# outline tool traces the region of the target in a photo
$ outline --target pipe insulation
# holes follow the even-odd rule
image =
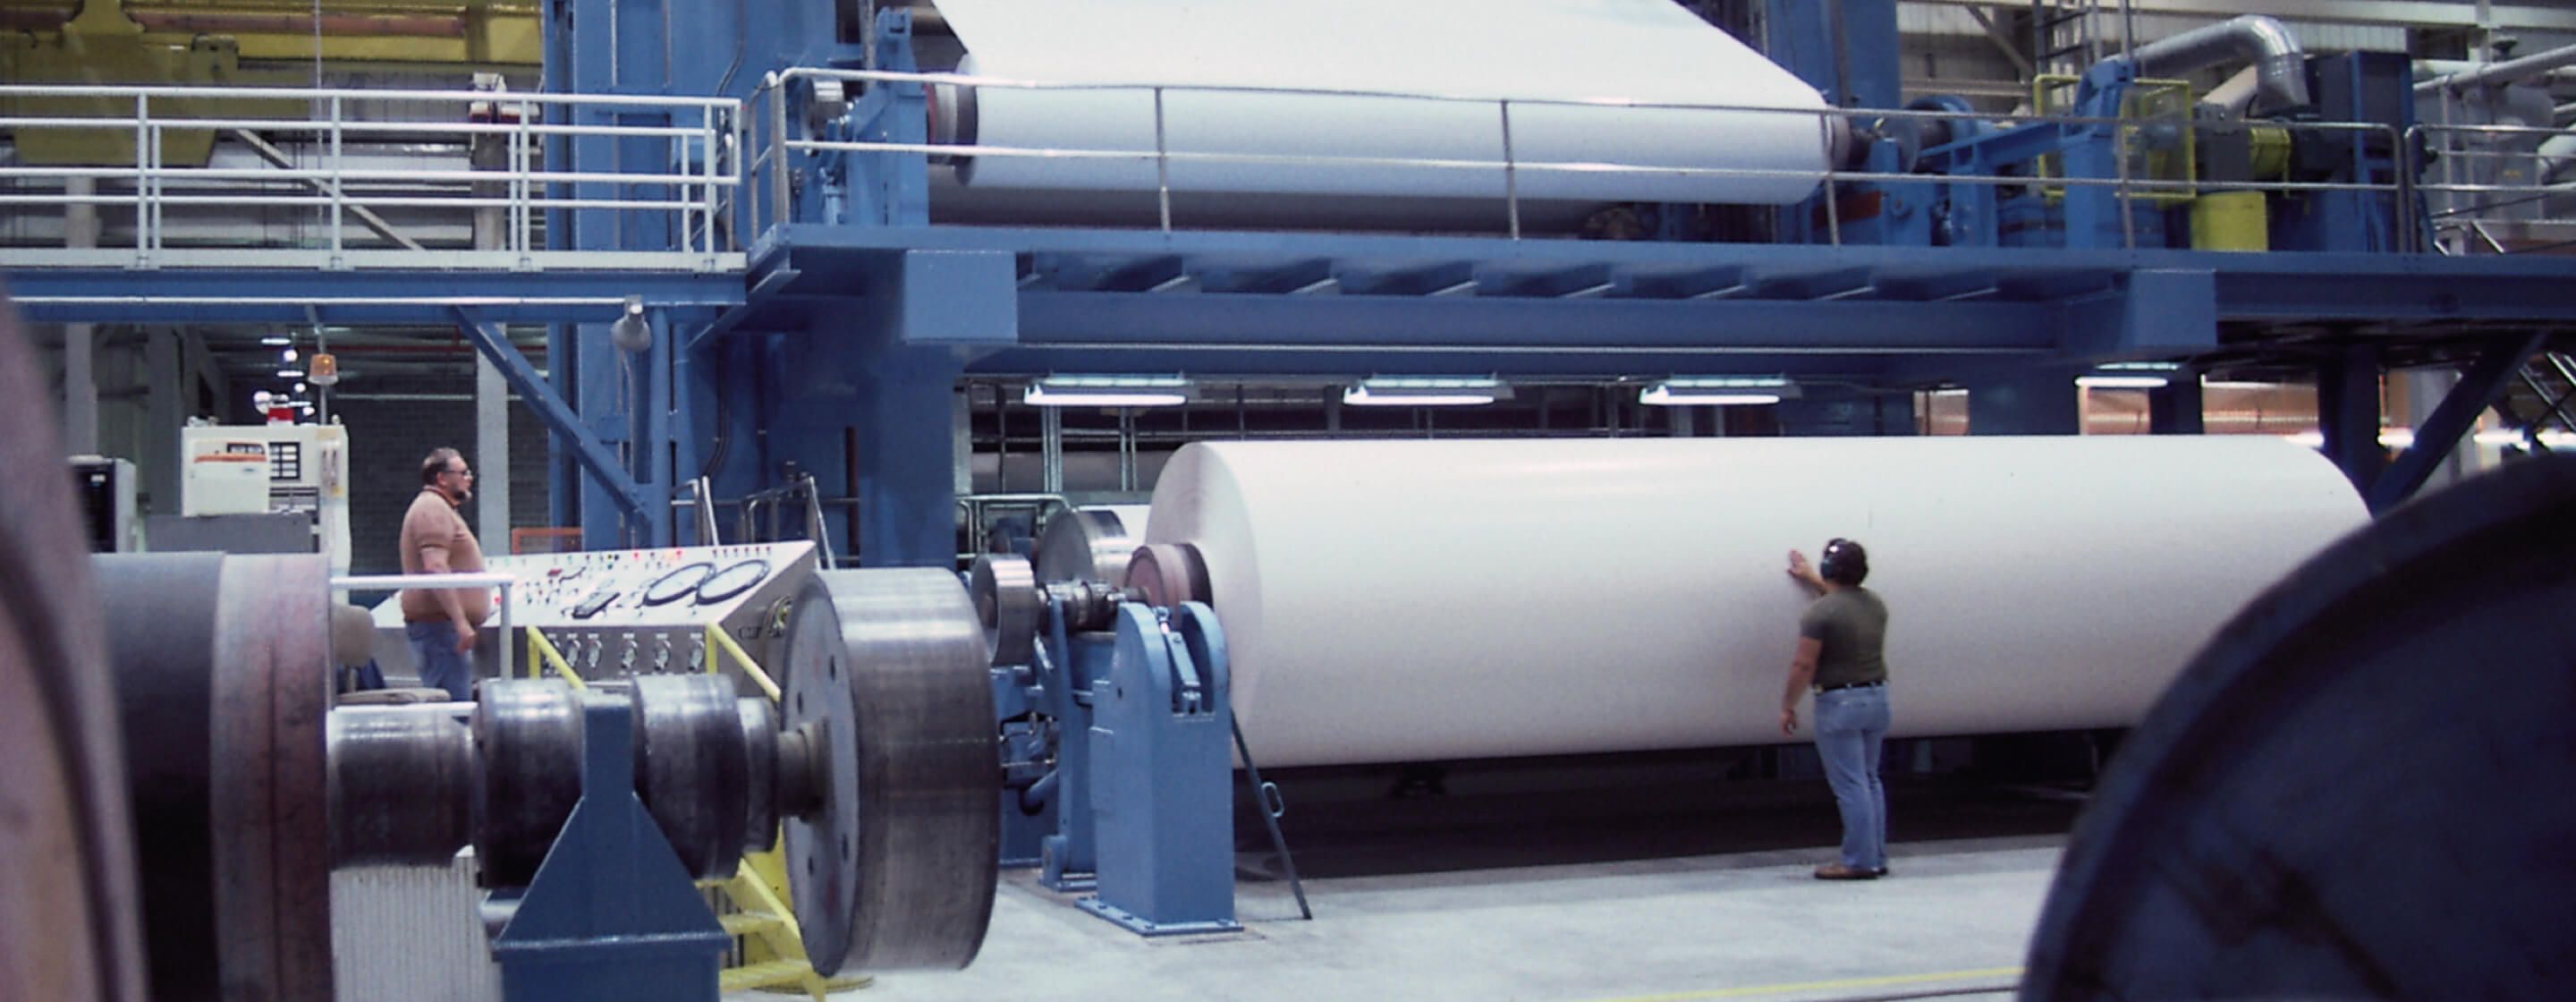
[[[1833,137],[1820,95],[1789,72],[1668,0],[1407,0],[1312,0],[1295,4],[1212,4],[1187,0],[940,0],[939,7],[969,52],[959,71],[1009,81],[1080,85],[1087,89],[1026,89],[995,84],[940,88],[933,101],[933,141],[1032,150],[1127,152],[1134,157],[971,155],[956,168],[968,187],[1143,192],[1222,192],[1312,195],[1561,199],[1790,204],[1814,192]],[[1603,169],[1602,165],[1777,171],[1767,175],[1694,175]],[[1675,103],[1790,112],[1631,106]],[[1152,155],[1173,153],[1166,178]]]
[[[1260,764],[1289,766],[1625,751],[1777,743],[1776,714],[1807,593],[1784,574],[1786,553],[1847,535],[1871,550],[1870,586],[1887,601],[1896,737],[2130,726],[2224,620],[2258,592],[2369,516],[2344,475],[2315,451],[2273,438],[2143,438],[1723,439],[1197,443],[1178,451],[1158,483],[1147,541],[1195,546],[1230,646],[1234,709]]]

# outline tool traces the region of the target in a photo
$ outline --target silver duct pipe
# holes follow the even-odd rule
[[[2446,88],[2463,89],[2476,86],[2498,86],[2545,74],[2576,64],[2576,44],[2506,61],[2486,64],[2475,69],[2447,75],[2417,83],[2414,90],[2419,94],[2431,94]]]
[[[2271,17],[2246,15],[2142,45],[2125,55],[2113,58],[2131,60],[2139,77],[2163,77],[2238,61],[2252,62],[2258,78],[2258,111],[2298,107],[2309,103],[2302,46],[2283,23]]]

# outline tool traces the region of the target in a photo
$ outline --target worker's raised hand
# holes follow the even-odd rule
[[[1824,590],[1824,577],[1816,577],[1816,568],[1806,565],[1806,554],[1794,550],[1788,552],[1788,577],[1799,584]]]

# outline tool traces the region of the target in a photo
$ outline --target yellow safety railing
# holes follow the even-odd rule
[[[709,624],[706,629],[706,671],[711,674],[720,670],[719,652],[729,655],[749,679],[775,703],[783,699],[782,691],[771,677],[717,624]]]
[[[716,885],[741,913],[727,918],[727,928],[745,940],[744,964],[727,968],[721,976],[721,987],[728,991],[756,988],[802,991],[820,1002],[828,992],[864,987],[873,980],[865,976],[825,977],[815,972],[803,947],[802,934],[789,901],[784,856],[774,840],[770,849],[744,856],[733,878]],[[711,674],[721,670],[727,658],[775,704],[784,697],[776,681],[718,624],[707,625],[704,669]]]
[[[542,677],[544,669],[549,666],[559,675],[568,681],[577,689],[587,688],[587,683],[571,667],[555,646],[545,638],[537,627],[526,627],[528,677],[532,679]]]

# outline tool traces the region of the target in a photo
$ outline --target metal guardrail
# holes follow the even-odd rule
[[[2550,180],[2551,164],[2540,152],[2542,142],[2572,134],[2566,129],[2515,126],[2419,124],[2408,132],[2408,151],[2424,150],[2439,167],[2440,180],[2419,182],[2415,188],[2424,195],[2426,219],[2436,235],[2438,249],[2451,254],[2479,253],[2506,254],[2552,250],[2576,245],[2576,161],[2563,170],[2566,180]]]
[[[743,265],[738,239],[782,220],[792,198],[791,155],[829,152],[1150,162],[1156,165],[1157,226],[1172,229],[1172,164],[1207,163],[1425,168],[1490,173],[1507,234],[1521,238],[1523,175],[1561,173],[1815,181],[1827,192],[1820,205],[1830,242],[1844,242],[1839,189],[1855,182],[2030,187],[2031,176],[1647,165],[1528,158],[1513,143],[1515,108],[1591,107],[1788,116],[1815,122],[1820,150],[1830,148],[1838,120],[1952,122],[1969,119],[2001,127],[2039,124],[2116,136],[2118,177],[2046,178],[2048,188],[2115,188],[2122,204],[2216,191],[2368,191],[2393,197],[2408,244],[2423,225],[2457,219],[2474,222],[2518,198],[2543,201],[2576,185],[2491,184],[2459,179],[2458,166],[2483,154],[2461,138],[2557,132],[2497,126],[2419,125],[2408,133],[2375,123],[2260,123],[2268,127],[2357,139],[2376,136],[2411,158],[2416,141],[2434,139],[2446,165],[2440,182],[2419,182],[2423,161],[2388,182],[2204,181],[2130,176],[2138,150],[2243,123],[1915,110],[1815,109],[1617,100],[1500,99],[1435,93],[1104,82],[1063,83],[956,74],[806,68],[769,74],[753,99],[764,106],[758,155],[745,158],[756,130],[743,102],[730,99],[471,91],[0,85],[0,108],[75,101],[130,104],[125,115],[0,114],[0,129],[86,129],[131,133],[137,154],[132,168],[0,165],[0,205],[121,210],[127,226],[123,245],[109,248],[10,247],[12,264],[156,267],[260,261],[281,266],[498,268],[523,271],[570,266],[738,271]],[[1148,92],[1154,100],[1154,149],[1112,149],[818,140],[791,133],[791,89],[800,80],[1038,90]],[[1164,98],[1171,92],[1353,97],[1491,106],[1495,124],[1492,158],[1453,158],[1193,152],[1169,150]],[[500,249],[398,250],[359,246],[348,228],[352,216],[403,208],[500,212]],[[217,248],[172,242],[172,213],[236,211],[244,207],[310,209],[323,247]],[[164,154],[172,130],[236,130],[285,139],[311,155],[314,165],[249,169],[171,165]],[[595,210],[627,225],[667,227],[685,246],[677,251],[550,251],[542,248],[547,217]],[[462,150],[478,140],[504,142],[503,164],[492,170],[369,164],[351,154],[353,142],[423,138]],[[576,171],[548,167],[544,149],[576,141],[657,143],[663,167],[630,171]],[[153,108],[192,100],[301,101],[316,109],[312,117],[172,117]],[[453,117],[357,118],[350,111],[356,101],[457,109]],[[2137,245],[2131,214],[2122,213],[2125,245]],[[2443,203],[2430,211],[2417,206],[2429,194]]]
[[[499,678],[513,677],[515,664],[511,624],[512,593],[517,583],[517,575],[506,572],[476,572],[439,574],[334,576],[329,583],[332,590],[373,589],[399,590],[421,588],[453,589],[478,587],[499,589],[501,593],[497,606],[499,635],[497,646],[500,652]]]
[[[1512,142],[1513,108],[1589,107],[1789,116],[1815,121],[1820,149],[1831,149],[1836,120],[1951,122],[1973,120],[2001,126],[2036,124],[2116,132],[2123,146],[2115,178],[2045,178],[2047,187],[2116,188],[2124,205],[2162,195],[2231,191],[2299,192],[2360,191],[2390,195],[2399,206],[2402,233],[2414,224],[2411,176],[2384,183],[2271,181],[2217,182],[2132,177],[2128,169],[2137,149],[2174,130],[2237,131],[2249,123],[1919,110],[1833,108],[1791,109],[1763,106],[1597,99],[1502,99],[1422,92],[1165,84],[1154,82],[1050,82],[964,74],[800,68],[767,75],[753,99],[764,105],[762,151],[746,165],[750,183],[766,192],[752,221],[756,230],[777,222],[792,196],[786,165],[792,153],[911,153],[937,156],[1150,161],[1157,165],[1158,229],[1172,230],[1170,164],[1204,163],[1426,168],[1493,173],[1509,237],[1522,238],[1520,178],[1524,172],[1639,175],[1664,177],[1815,180],[1827,191],[1821,205],[1832,244],[1843,243],[1838,188],[1857,181],[1917,185],[1935,183],[2028,187],[2042,180],[2031,176],[1649,165],[1527,159]],[[794,137],[789,133],[791,84],[801,78],[864,84],[909,84],[1048,91],[1145,91],[1153,96],[1155,149],[1048,148],[966,144],[833,141]],[[1487,159],[1192,152],[1170,151],[1164,97],[1170,92],[1350,97],[1493,106],[1496,114],[1495,157]],[[2401,132],[2387,123],[2264,122],[2262,126],[2328,134],[2377,135],[2395,149]],[[2136,247],[2136,233],[2124,214],[2124,244]]]
[[[0,131],[72,130],[132,136],[132,166],[0,165],[0,206],[13,213],[37,207],[118,214],[121,242],[111,247],[7,247],[12,264],[150,267],[204,263],[323,267],[493,267],[524,271],[583,266],[704,271],[740,267],[740,254],[722,225],[740,181],[741,103],[731,99],[474,91],[218,87],[0,85]],[[319,235],[287,246],[191,247],[184,236],[174,240],[174,214],[216,218],[245,208],[309,210]],[[663,228],[679,236],[680,250],[631,252],[546,250],[544,226],[550,213],[605,212],[617,227]],[[498,248],[428,247],[392,232],[377,210],[499,212]],[[297,152],[291,166],[238,167],[174,164],[167,157],[172,132],[210,130],[242,135],[278,158]],[[652,143],[660,166],[639,170],[577,171],[550,166],[546,148],[577,142]],[[310,116],[194,114],[190,104],[210,101],[303,103]],[[469,164],[472,147],[498,141],[501,163],[485,170],[415,163],[420,145],[452,149],[457,163]],[[369,247],[350,228],[353,215],[399,249]],[[113,114],[76,114],[42,108],[111,107]],[[370,151],[399,143],[404,148],[389,155]]]

